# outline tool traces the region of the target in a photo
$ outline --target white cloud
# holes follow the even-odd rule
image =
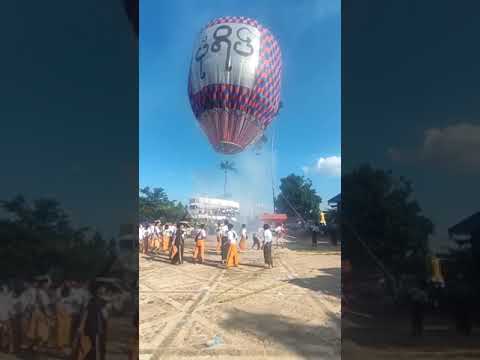
[[[424,160],[441,164],[444,163],[470,169],[471,170],[480,166],[480,157],[477,155],[480,154],[480,126],[467,123],[462,123],[450,126],[441,129],[437,128],[432,128],[425,131],[425,135],[421,151],[421,158]]]
[[[330,156],[328,157],[321,157],[317,160],[315,164],[311,166],[306,166],[302,167],[303,172],[306,174],[313,172],[321,175],[332,176],[336,177],[341,175],[341,156]]]
[[[410,161],[421,162],[458,171],[465,172],[480,171],[480,158],[478,155],[480,152],[480,125],[475,125],[468,123],[459,123],[442,128],[430,128],[425,130],[423,140],[420,146],[413,150],[390,148],[388,151],[390,158],[395,161]]]

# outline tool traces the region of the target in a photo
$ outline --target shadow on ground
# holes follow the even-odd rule
[[[423,336],[415,337],[411,335],[411,320],[409,311],[387,307],[379,303],[374,311],[367,311],[364,307],[361,312],[356,313],[355,308],[344,314],[342,321],[342,339],[350,341],[363,347],[380,350],[395,349],[428,352],[471,350],[480,351],[480,331],[475,331],[469,336],[463,336],[456,333],[453,319],[440,319],[431,314],[427,313],[425,319],[425,328]],[[441,328],[436,327],[438,324]]]
[[[288,239],[287,237],[287,242],[285,243],[285,247],[290,250],[295,251],[304,251],[324,253],[332,252],[336,253],[341,250],[340,244],[336,245],[332,245],[329,238],[322,236],[317,239],[317,247],[313,247],[311,237],[303,235],[299,235],[294,239]]]
[[[309,289],[313,291],[320,291],[327,295],[339,297],[341,296],[341,270],[338,266],[334,268],[322,268],[318,270],[323,273],[317,276],[306,278],[297,278],[289,280],[286,280],[287,282],[298,286],[304,288]]]
[[[228,330],[242,331],[258,339],[263,339],[266,345],[267,351],[272,349],[268,349],[268,344],[273,343],[280,344],[289,350],[296,353],[301,356],[305,356],[309,358],[325,358],[322,356],[331,356],[340,353],[340,339],[336,334],[334,330],[328,327],[309,325],[284,316],[272,314],[261,314],[251,313],[244,311],[235,310],[228,313],[227,319],[222,321],[219,325]]]

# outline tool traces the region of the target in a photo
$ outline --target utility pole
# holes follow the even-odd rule
[[[274,174],[274,142],[275,132],[273,128],[272,130],[272,140],[271,159],[271,173],[272,187],[273,207],[273,213],[276,213],[275,200],[275,193]]]

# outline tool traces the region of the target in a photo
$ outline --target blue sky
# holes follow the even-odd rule
[[[140,153],[140,186],[163,187],[171,199],[185,201],[192,195],[219,196],[223,191],[223,175],[217,168],[221,160],[228,159],[236,162],[239,173],[231,176],[229,189],[234,198],[242,202],[254,201],[262,204],[268,209],[272,204],[271,179],[272,157],[270,143],[259,157],[251,150],[235,156],[226,156],[215,153],[197,124],[190,108],[187,93],[187,77],[193,43],[201,27],[215,17],[231,15],[253,17],[270,29],[279,40],[283,57],[282,100],[285,106],[266,134],[270,139],[275,132],[275,144],[273,172],[277,189],[280,178],[292,173],[299,174],[306,173],[323,199],[323,204],[340,191],[339,163],[341,138],[340,85],[340,1],[315,0],[305,1],[193,1],[189,0],[167,1],[143,0],[140,11]]]

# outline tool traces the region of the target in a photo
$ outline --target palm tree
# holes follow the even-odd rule
[[[227,161],[222,161],[220,164],[220,168],[223,172],[224,171],[225,176],[224,185],[224,196],[226,199],[227,195],[227,189],[226,191],[227,183],[227,175],[229,171],[236,172],[237,172],[234,162],[233,162],[226,160]]]

